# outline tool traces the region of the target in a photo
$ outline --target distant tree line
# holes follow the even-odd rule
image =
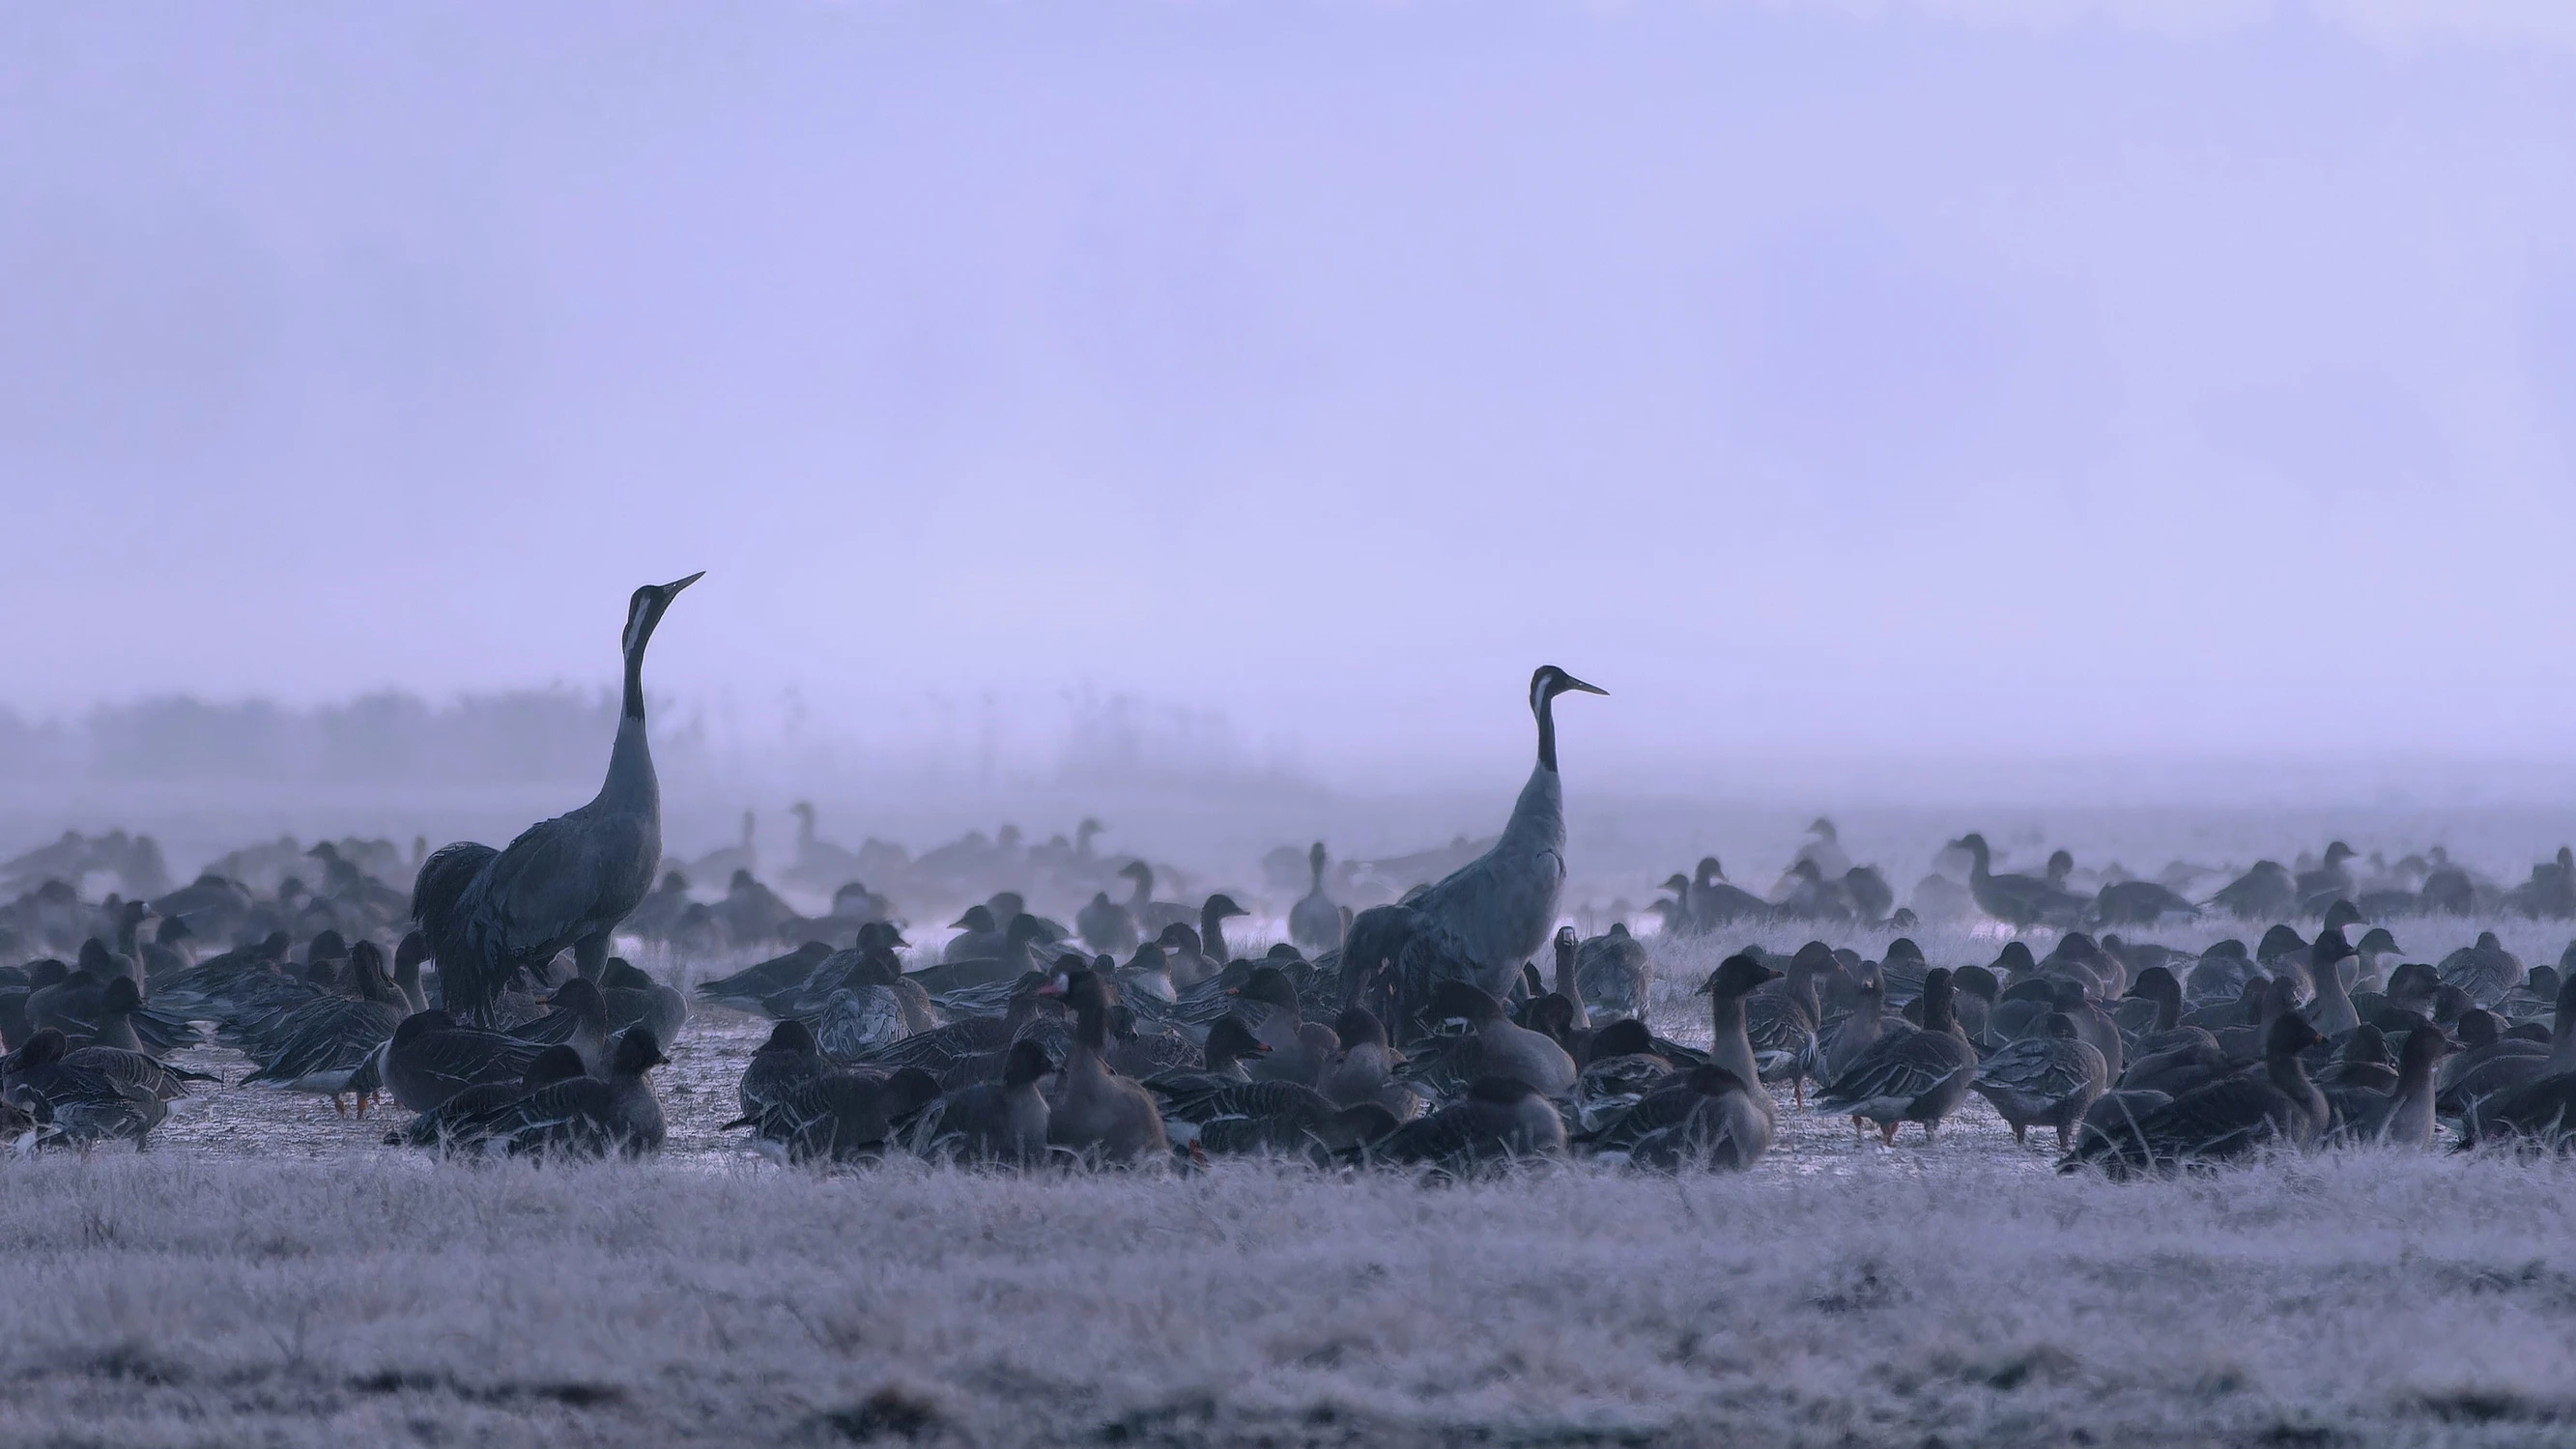
[[[0,707],[0,778],[77,776],[110,781],[264,780],[327,783],[503,783],[581,779],[598,774],[619,705],[616,694],[559,688],[465,695],[440,705],[398,690],[369,694],[341,703],[295,708],[264,699],[214,703],[183,694],[97,706],[73,720],[35,721]],[[684,731],[676,739],[657,729],[656,752],[689,752],[700,742]]]

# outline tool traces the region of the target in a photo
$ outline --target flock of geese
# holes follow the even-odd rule
[[[1320,843],[1281,944],[1239,956],[1225,933],[1246,911],[1226,895],[1157,903],[1151,866],[1094,855],[1095,826],[1012,857],[1047,862],[1049,890],[1096,886],[1068,928],[1006,889],[966,911],[934,962],[916,962],[882,895],[833,877],[864,866],[923,890],[968,879],[1020,844],[973,837],[955,856],[833,858],[801,810],[799,883],[843,885],[827,917],[703,906],[731,942],[805,940],[685,995],[611,953],[618,935],[671,939],[690,917],[654,906],[669,893],[641,680],[648,641],[691,577],[635,591],[623,635],[624,705],[599,794],[498,849],[468,841],[404,857],[385,842],[325,842],[271,892],[220,873],[93,905],[52,875],[0,910],[0,938],[67,953],[0,970],[0,1132],[24,1147],[149,1139],[173,1099],[211,1080],[168,1059],[211,1035],[256,1064],[244,1081],[317,1094],[362,1115],[380,1095],[404,1112],[384,1141],[469,1157],[649,1154],[668,1134],[652,1073],[692,1011],[717,1006],[775,1022],[742,1071],[732,1129],[789,1161],[849,1163],[902,1154],[983,1166],[1179,1166],[1240,1154],[1467,1174],[1578,1154],[1658,1170],[1750,1168],[1768,1152],[1784,1108],[1832,1115],[1892,1145],[1909,1122],[1927,1139],[1979,1097],[2013,1130],[2054,1129],[2063,1170],[2134,1176],[2350,1141],[2431,1147],[2452,1122],[2458,1146],[2568,1147],[2576,1133],[2576,971],[2520,962],[2490,934],[2433,962],[2406,962],[2386,921],[2484,910],[2576,916],[2576,864],[2565,851],[2510,892],[2484,886],[2439,857],[2364,866],[2340,843],[2297,873],[2268,861],[2197,900],[2194,881],[1997,874],[1982,836],[1961,837],[1966,886],[1935,874],[1900,909],[1880,872],[1848,862],[1825,821],[1769,896],[1732,886],[1714,857],[1672,878],[1654,912],[1675,937],[1786,919],[1912,928],[1928,914],[1966,914],[2054,933],[2045,956],[2013,938],[1991,960],[1935,966],[1902,934],[1875,960],[1815,940],[1785,957],[1748,946],[1700,981],[1709,1039],[1684,1045],[1648,1028],[1648,946],[1620,923],[1587,940],[1557,922],[1565,836],[1554,710],[1564,694],[1605,692],[1549,665],[1529,681],[1537,760],[1498,838],[1434,883],[1357,912],[1332,900]],[[2186,953],[2119,933],[2216,914],[2269,924],[2259,937]],[[734,872],[725,905],[760,891],[748,826],[740,855],[696,863]],[[159,861],[119,834],[109,868],[148,877]],[[393,862],[412,869],[408,894],[380,881]],[[67,835],[64,858],[101,854]]]

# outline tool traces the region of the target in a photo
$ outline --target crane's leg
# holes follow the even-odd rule
[[[602,932],[579,939],[574,946],[576,969],[581,978],[596,983],[602,977],[610,943],[608,933]]]

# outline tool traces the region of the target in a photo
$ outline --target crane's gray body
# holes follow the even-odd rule
[[[1496,997],[1507,997],[1522,967],[1544,946],[1553,927],[1565,873],[1562,787],[1557,768],[1552,711],[1554,695],[1569,690],[1603,694],[1551,665],[1533,675],[1530,700],[1538,728],[1538,761],[1501,836],[1488,851],[1406,903],[1374,908],[1355,917],[1343,948],[1341,970],[1345,1005],[1367,1005],[1400,1046],[1418,1038],[1430,1025],[1422,1019],[1435,985],[1444,978],[1470,981]]]
[[[606,776],[592,802],[526,829],[503,851],[469,841],[446,846],[425,860],[414,886],[413,913],[439,966],[442,1004],[462,1021],[487,1026],[500,995],[510,984],[544,969],[561,950],[573,947],[582,975],[596,979],[605,962],[611,932],[650,892],[661,857],[658,781],[649,750],[640,675],[645,646],[668,600],[698,576],[637,591],[624,639],[626,694]]]
[[[1472,971],[1473,982],[1495,996],[1507,996],[1522,967],[1544,947],[1554,926],[1565,873],[1562,779],[1553,767],[1534,768],[1497,843],[1483,855],[1440,881],[1410,903],[1414,910],[1438,922]]]

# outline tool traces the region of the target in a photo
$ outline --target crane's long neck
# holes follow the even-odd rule
[[[1502,844],[1517,847],[1540,847],[1561,853],[1565,837],[1561,778],[1551,764],[1542,761],[1533,771],[1518,798],[1502,835]]]
[[[1552,704],[1553,696],[1541,691],[1533,701],[1537,724],[1537,764],[1540,769],[1552,774],[1557,770],[1557,762]]]
[[[601,805],[625,811],[649,815],[658,820],[659,803],[658,780],[650,753],[645,721],[639,709],[621,716],[607,772],[598,800]]]
[[[813,810],[798,811],[799,824],[797,841],[800,851],[810,851],[816,840],[815,816]]]

